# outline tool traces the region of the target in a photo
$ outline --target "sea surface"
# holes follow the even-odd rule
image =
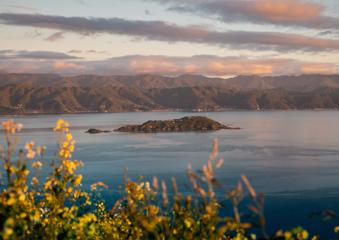
[[[257,192],[264,192],[266,197],[265,208],[269,232],[279,228],[287,229],[294,226],[303,226],[315,234],[320,234],[325,240],[336,239],[333,234],[333,226],[339,223],[339,218],[324,221],[321,212],[329,209],[339,213],[339,111],[267,111],[260,112],[238,111],[208,113],[162,112],[64,115],[41,115],[10,117],[24,124],[24,131],[20,133],[21,145],[28,140],[33,140],[39,145],[47,146],[44,168],[38,173],[40,177],[45,177],[50,171],[48,164],[52,159],[57,147],[57,138],[51,129],[59,117],[71,122],[71,130],[77,142],[75,158],[83,161],[85,165],[79,170],[84,176],[84,187],[88,188],[91,183],[103,180],[109,187],[109,195],[116,199],[120,193],[119,187],[123,182],[124,169],[128,167],[128,176],[134,179],[141,175],[148,181],[154,176],[168,181],[172,177],[176,177],[182,192],[188,192],[186,174],[188,164],[192,164],[194,170],[200,169],[205,164],[210,152],[213,139],[219,139],[220,155],[224,160],[224,166],[217,171],[217,179],[228,188],[235,186],[242,174],[247,175]],[[225,124],[241,127],[241,130],[223,130],[212,132],[170,133],[107,133],[92,135],[85,133],[88,128],[111,130],[126,124],[137,124],[152,119],[171,119],[192,115],[203,115]],[[1,122],[9,117],[0,117]],[[222,196],[223,192],[218,192],[218,196]]]

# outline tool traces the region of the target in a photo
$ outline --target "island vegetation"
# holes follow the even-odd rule
[[[318,236],[312,236],[305,230],[300,227],[288,230],[284,229],[278,230],[274,233],[267,233],[264,212],[264,195],[256,192],[246,176],[241,176],[237,185],[229,191],[225,192],[228,203],[232,206],[233,214],[225,216],[222,206],[223,199],[218,198],[215,193],[220,184],[214,175],[222,165],[224,161],[219,157],[218,144],[216,139],[213,143],[211,154],[205,165],[197,173],[189,166],[187,172],[192,194],[179,193],[175,178],[169,183],[154,177],[152,182],[146,182],[142,180],[134,181],[126,177],[121,199],[113,202],[98,197],[102,190],[109,187],[103,182],[92,183],[90,191],[82,187],[83,176],[77,173],[77,168],[82,166],[82,161],[72,159],[76,143],[71,133],[69,124],[63,120],[59,120],[54,128],[59,140],[59,148],[55,158],[50,167],[51,172],[46,178],[38,177],[38,173],[44,164],[45,147],[37,146],[32,140],[26,143],[24,148],[16,152],[15,147],[17,143],[17,133],[22,129],[22,125],[11,120],[2,123],[5,134],[5,145],[1,145],[0,151],[3,162],[0,197],[0,239],[122,239],[211,239],[246,240],[267,239],[304,240],[308,239],[317,240]],[[239,205],[246,196],[251,202],[249,206],[253,216],[252,221],[244,221]]]
[[[119,132],[174,132],[197,131],[214,131],[224,129],[240,129],[238,128],[225,125],[203,116],[191,116],[189,117],[184,117],[179,119],[163,120],[150,120],[142,124],[138,125],[129,125],[123,126],[115,130]]]

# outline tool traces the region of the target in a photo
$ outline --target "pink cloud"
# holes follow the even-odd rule
[[[184,72],[187,73],[195,73],[199,71],[199,66],[198,66],[194,64],[189,64],[185,66],[184,67]]]
[[[187,73],[194,74],[199,74],[209,76],[253,75],[262,75],[269,76],[284,75],[307,74],[332,74],[339,73],[339,65],[333,63],[321,62],[312,62],[300,61],[292,59],[276,58],[264,58],[230,57],[222,57],[210,55],[202,55],[187,57],[175,57],[158,55],[154,56],[131,55],[129,56],[116,57],[104,60],[89,61],[76,59],[58,60],[48,58],[43,61],[39,59],[6,58],[0,59],[1,70],[8,72],[24,72],[47,73],[56,73],[64,75],[92,74],[107,75],[122,75],[149,74],[168,75],[173,76]]]
[[[250,4],[249,5],[250,10],[259,14],[265,18],[269,21],[276,22],[295,22],[309,20],[319,17],[321,12],[323,11],[323,7],[317,4],[308,2],[304,2],[299,0],[257,0]]]
[[[338,68],[337,70],[334,66],[322,63],[308,63],[301,66],[301,72],[307,74],[331,74],[338,73]]]
[[[56,70],[63,70],[68,69],[79,70],[84,68],[84,67],[78,64],[72,63],[73,62],[68,62],[63,60],[59,60],[54,62],[53,67]]]
[[[236,75],[267,75],[272,74],[275,69],[275,68],[272,64],[266,63],[256,63],[255,61],[251,62],[238,62],[238,63],[219,61],[212,61],[207,64],[206,72],[207,72],[213,75],[234,75],[236,72]]]
[[[205,16],[214,17],[227,23],[234,22],[246,22],[260,24],[269,24],[289,26],[297,26],[318,29],[326,29],[331,28],[336,30],[339,26],[339,18],[325,15],[325,7],[321,4],[305,0],[222,0],[194,0],[196,1],[188,0],[184,1],[178,0],[154,0],[152,1],[165,3],[170,5],[169,10],[184,13],[199,14]]]

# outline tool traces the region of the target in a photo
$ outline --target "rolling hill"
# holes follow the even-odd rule
[[[196,75],[183,75],[176,77],[168,77],[152,75],[124,76],[107,76],[85,75],[70,77],[65,77],[53,74],[0,74],[0,114],[52,113],[104,112],[144,111],[157,110],[205,110],[218,111],[228,109],[247,109],[251,110],[264,109],[339,109],[339,75],[311,75],[268,77],[250,76],[240,76],[229,79],[212,78]]]

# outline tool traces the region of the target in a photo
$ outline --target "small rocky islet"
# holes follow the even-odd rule
[[[90,128],[90,129],[85,132],[86,133],[93,134],[104,133],[108,133],[113,131],[107,130],[101,130],[93,128]]]
[[[193,116],[189,117],[184,117],[179,119],[165,120],[150,120],[142,124],[138,125],[126,125],[114,130],[114,131],[119,132],[145,133],[164,132],[176,132],[199,131],[214,131],[224,129],[233,130],[237,130],[241,128],[237,127],[234,127],[227,125],[222,124],[209,118],[202,116]],[[91,134],[108,133],[113,131],[105,130],[101,130],[92,128],[85,132]]]
[[[236,127],[232,127],[227,125],[222,124],[218,122],[203,116],[192,116],[190,117],[184,117],[179,119],[165,120],[150,120],[142,124],[138,125],[126,125],[114,130],[118,132],[135,132],[133,133],[140,132],[144,133],[161,132],[176,132],[199,131],[214,131],[223,129],[236,130],[241,128]]]

